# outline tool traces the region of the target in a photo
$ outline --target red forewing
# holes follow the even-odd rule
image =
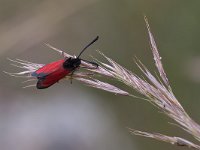
[[[59,60],[55,62],[50,63],[42,67],[33,73],[32,72],[32,76],[34,76],[38,78],[37,87],[38,89],[42,89],[50,87],[52,85],[57,82],[61,79],[63,78],[71,72],[70,70],[66,69],[63,68],[63,64],[65,60],[61,59],[63,60]]]
[[[38,77],[36,78],[41,78],[46,76],[54,72],[55,71],[56,71],[63,66],[64,61],[66,60],[62,59],[57,61],[56,61],[48,64],[42,67],[36,71],[31,74],[33,76]]]
[[[37,87],[38,89],[42,89],[47,88],[59,81],[59,80],[63,78],[71,72],[70,70],[67,70],[62,67],[60,67],[60,68],[53,72],[49,74],[42,78],[38,78]]]

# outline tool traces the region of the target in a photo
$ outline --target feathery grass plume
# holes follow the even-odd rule
[[[160,75],[160,79],[159,77],[156,78],[137,58],[136,63],[137,65],[143,73],[146,76],[147,80],[141,78],[134,73],[126,69],[111,59],[107,57],[103,54],[101,53],[107,60],[110,63],[108,64],[101,62],[99,62],[104,70],[105,70],[110,73],[113,78],[123,83],[132,88],[147,98],[153,105],[157,107],[168,116],[176,122],[177,122],[179,127],[186,131],[199,141],[200,141],[200,126],[196,122],[191,119],[179,102],[176,98],[172,91],[167,77],[163,67],[156,43],[152,34],[150,28],[147,18],[145,17],[145,21],[147,28],[151,47],[156,67],[157,68]],[[193,148],[200,148],[197,146],[193,146]],[[162,134],[160,134],[160,137],[162,137]],[[163,136],[163,138],[168,136]],[[180,138],[179,139],[179,143],[181,138]],[[181,140],[182,141],[184,141],[184,139]],[[176,145],[180,145],[182,144],[178,144]]]
[[[102,54],[107,60],[109,64],[102,63],[100,62],[104,69],[111,73],[114,79],[116,79],[121,82],[132,88],[147,98],[153,105],[157,107],[163,112],[177,123],[179,124],[177,125],[190,134],[196,139],[200,142],[200,126],[196,122],[191,119],[179,102],[176,98],[172,91],[168,80],[165,72],[162,65],[161,58],[158,51],[156,43],[150,29],[147,18],[145,17],[146,26],[147,26],[150,43],[156,67],[157,68],[160,75],[160,78],[153,75],[151,73],[138,59],[136,59],[136,63],[145,76],[146,76],[147,80],[141,78],[134,73],[126,69],[111,59]]]
[[[161,79],[154,77],[146,67],[138,60],[136,60],[136,63],[148,80],[148,81],[142,79],[133,73],[124,68],[111,59],[105,56],[104,57],[109,61],[110,65],[110,66],[102,64],[105,68],[106,68],[113,74],[116,79],[136,90],[138,92],[146,97],[151,103],[159,108],[165,114],[171,118],[176,121],[181,128],[189,133],[193,136],[199,141],[200,141],[200,128],[199,124],[198,124],[190,118],[174,95],[172,91],[168,80],[165,72],[162,65],[161,59],[152,33],[151,33],[147,18],[145,17],[146,26],[147,26],[150,43],[152,51],[154,58],[155,64],[158,70]],[[158,137],[163,137],[165,140],[168,136],[161,135]],[[199,149],[199,146],[190,146],[197,149]],[[182,139],[182,141],[186,141],[188,140]],[[137,132],[133,132],[134,134],[139,133]],[[153,137],[158,140],[158,138]],[[179,141],[180,143],[180,137],[179,139],[178,137]],[[190,143],[188,142],[190,141],[186,142],[184,143]],[[136,134],[139,135],[143,135],[141,134]],[[182,144],[178,144],[176,145],[180,145]]]
[[[153,105],[157,107],[168,116],[177,122],[179,126],[180,127],[192,135],[198,140],[200,139],[200,130],[199,125],[190,118],[176,98],[172,92],[169,85],[166,87],[162,82],[164,80],[160,80],[153,76],[147,68],[146,68],[138,59],[136,63],[146,77],[147,77],[148,81],[143,79],[139,77],[135,74],[121,66],[111,59],[107,57],[102,54],[108,61],[110,65],[102,63],[101,64],[108,72],[112,74],[113,78],[114,78],[132,88],[138,92],[146,97]]]
[[[105,63],[97,60],[99,67],[91,69],[91,64],[85,61],[81,61],[81,67],[85,67],[86,72],[79,71],[78,73],[77,71],[72,75],[66,76],[66,78],[72,78],[82,82],[89,86],[117,94],[122,95],[134,97],[133,95],[128,92],[117,87],[111,84],[95,79],[96,75],[104,77],[111,78],[120,82],[144,96],[145,97],[141,99],[149,100],[148,101],[155,106],[166,115],[175,121],[179,127],[190,134],[196,139],[200,142],[200,125],[193,121],[178,101],[173,93],[166,74],[164,70],[158,50],[157,46],[150,28],[148,21],[146,17],[144,17],[147,28],[151,48],[156,67],[160,76],[154,76],[140,60],[136,58],[135,62],[144,75],[145,75],[146,79],[139,76],[120,65],[116,62],[110,58],[99,52],[109,63]],[[172,137],[157,133],[156,134],[130,129],[130,132],[137,135],[153,138],[157,140],[168,142],[180,146],[185,146],[197,149],[199,149],[200,146],[193,143],[183,138],[174,136]],[[9,75],[18,77],[24,76],[29,78],[33,78],[30,74],[45,65],[43,64],[38,64],[25,61],[17,59],[13,60],[9,59],[14,63],[14,66],[24,69],[22,72],[14,73],[8,73]],[[56,51],[67,58],[72,56],[46,43],[47,46]],[[74,58],[77,56],[73,56]]]

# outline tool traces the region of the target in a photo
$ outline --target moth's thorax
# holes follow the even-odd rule
[[[63,67],[66,69],[74,70],[74,69],[79,67],[81,63],[81,59],[77,58],[68,57],[70,58],[66,59],[64,63],[63,62]]]

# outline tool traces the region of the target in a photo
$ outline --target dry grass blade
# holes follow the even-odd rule
[[[200,150],[200,146],[193,143],[187,140],[180,137],[175,137],[175,136],[173,137],[157,133],[153,133],[145,132],[137,130],[131,129],[129,127],[129,130],[132,134],[141,136],[155,139],[159,141],[163,141],[174,145],[176,144],[178,146],[182,146],[195,149]]]
[[[54,47],[48,43],[44,43],[46,46],[59,53],[61,54],[59,55],[61,55],[68,58],[68,57],[72,57],[72,56],[59,49],[55,47]]]
[[[148,33],[150,41],[150,43],[154,59],[156,66],[159,72],[161,77],[165,84],[170,90],[171,88],[169,82],[163,67],[161,60],[162,59],[159,54],[157,46],[152,33],[150,29],[149,23],[148,22],[148,18],[147,20],[146,16],[144,16],[145,21],[147,29],[148,29]]]
[[[129,93],[120,89],[115,86],[112,85],[105,82],[100,81],[95,79],[90,79],[80,78],[76,78],[76,80],[78,80],[88,85],[89,86],[100,89],[116,94],[121,95],[127,96],[131,96]]]

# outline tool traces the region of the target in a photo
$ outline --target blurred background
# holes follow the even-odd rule
[[[47,47],[43,43],[48,43],[71,54],[78,54],[83,47],[95,37],[99,34],[100,38],[99,41],[89,48],[81,57],[85,59],[91,59],[90,55],[103,60],[95,50],[98,49],[127,68],[141,75],[133,61],[135,55],[154,72],[155,68],[149,45],[147,33],[143,17],[144,14],[148,17],[151,28],[157,42],[165,69],[174,92],[180,102],[192,118],[200,124],[200,87],[200,28],[200,8],[199,10],[200,1],[172,0],[165,1],[157,0],[59,0],[0,0],[0,66],[2,71],[14,72],[20,70],[11,66],[7,58],[17,58],[39,63],[48,63],[62,57]],[[38,90],[34,87],[25,89],[21,88],[28,84],[22,83],[25,79],[12,77],[0,72],[0,144],[1,150],[105,150],[144,150],[163,149],[161,150],[174,149],[182,149],[182,147],[178,147],[168,144],[135,136],[129,134],[126,127],[152,132],[159,132],[167,135],[184,137],[191,140],[191,136],[186,134],[176,126],[167,124],[172,121],[150,104],[142,100],[119,96],[85,86],[76,81],[72,84],[66,80],[45,90]]]

